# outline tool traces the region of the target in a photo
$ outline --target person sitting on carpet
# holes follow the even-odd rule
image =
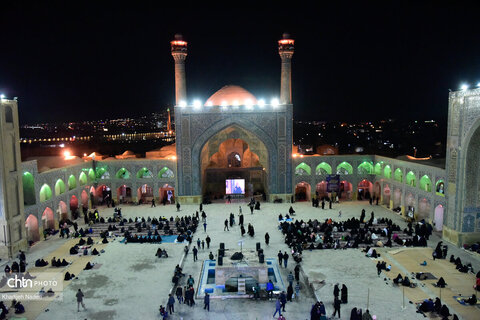
[[[88,237],[87,240],[87,245],[93,245],[93,239],[90,237]]]
[[[477,303],[477,299],[475,294],[472,295],[472,296],[467,299],[463,299],[462,301],[467,304],[474,305],[478,304]]]
[[[70,248],[70,255],[76,255],[78,254],[78,250],[77,246],[74,246]]]
[[[68,266],[69,264],[64,258],[61,263],[61,266]]]
[[[54,256],[51,261],[51,266],[53,267],[57,267],[57,262]]]
[[[94,248],[91,254],[94,255],[99,255],[99,253],[96,248]]]
[[[402,283],[403,282],[403,278],[401,274],[396,275],[398,276],[392,281],[396,284],[397,284],[397,285]]]
[[[444,278],[442,277],[437,281],[436,286],[440,288],[445,288],[446,284]]]
[[[85,245],[86,242],[82,237],[78,243],[78,246],[82,246]]]
[[[442,304],[440,299],[437,296],[436,299],[434,303],[434,310],[436,313],[440,313],[441,307],[442,309]]]
[[[93,268],[94,264],[89,262],[88,261],[84,269],[85,270],[89,270]]]
[[[106,237],[104,237],[102,241],[103,244],[107,244],[108,242],[108,241]]]
[[[21,314],[25,312],[25,308],[24,307],[21,303],[22,302],[16,302],[18,301],[14,300],[12,302],[12,307],[16,308],[15,309],[15,314]]]
[[[429,298],[430,299],[425,299],[419,307],[419,310],[423,312],[430,312],[434,310],[434,304],[433,300]]]
[[[444,303],[443,306],[442,306],[440,311],[440,315],[445,318],[448,319],[448,318],[451,314],[450,315],[449,310],[448,308]]]
[[[408,277],[407,276],[405,277],[404,278],[402,282],[402,285],[408,287],[410,287],[411,282],[410,281]]]

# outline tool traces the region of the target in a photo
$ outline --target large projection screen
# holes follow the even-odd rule
[[[226,194],[245,194],[245,180],[243,179],[227,179],[226,182]]]

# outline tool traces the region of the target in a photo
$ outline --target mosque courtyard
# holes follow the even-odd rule
[[[101,244],[99,238],[95,239],[95,248],[106,250],[98,256],[77,257],[69,255],[69,248],[77,243],[79,239],[62,239],[57,236],[37,243],[27,253],[28,267],[33,266],[35,260],[41,257],[48,261],[54,256],[74,262],[61,271],[74,273],[79,278],[65,283],[62,300],[54,302],[23,301],[27,312],[22,316],[31,319],[160,319],[159,306],[165,305],[172,286],[172,278],[175,265],[183,263],[183,272],[195,279],[194,287],[197,292],[203,262],[211,250],[216,256],[221,242],[225,243],[227,256],[236,251],[240,251],[239,240],[244,240],[243,252],[255,251],[256,243],[260,242],[266,258],[276,258],[279,250],[289,252],[290,256],[288,268],[280,268],[283,283],[287,283],[288,272],[293,270],[295,263],[278,227],[278,214],[287,214],[290,204],[261,203],[261,211],[256,210],[251,214],[245,202],[235,203],[217,203],[203,206],[207,216],[207,232],[200,223],[194,236],[189,254],[184,258],[184,244],[170,243],[155,244],[121,243],[122,237],[110,239],[108,244]],[[317,298],[325,303],[328,316],[333,313],[333,288],[336,283],[348,286],[348,303],[341,306],[342,319],[349,319],[352,307],[367,309],[379,319],[424,319],[423,315],[416,312],[415,303],[429,297],[434,298],[441,294],[442,300],[461,319],[480,319],[480,309],[475,306],[462,306],[452,296],[470,296],[476,275],[459,273],[447,260],[432,260],[431,252],[441,238],[435,233],[428,242],[429,248],[387,248],[377,249],[383,259],[392,265],[392,271],[378,277],[375,266],[378,260],[367,258],[360,249],[303,251],[301,279],[301,289],[299,299],[286,303],[285,319],[310,319],[310,310]],[[211,298],[210,313],[203,309],[203,299],[196,298],[196,305],[192,307],[175,302],[175,313],[168,319],[271,319],[275,309],[275,301],[256,301],[238,298]],[[318,219],[323,222],[327,217],[339,221],[354,217],[359,218],[362,208],[366,208],[367,218],[373,209],[376,217],[388,217],[403,229],[406,225],[405,221],[395,213],[380,206],[371,206],[366,202],[347,202],[334,205],[332,210],[311,207],[311,203],[302,202],[293,204],[296,214],[295,219]],[[147,205],[134,206],[124,205],[122,211],[123,218],[174,216],[192,215],[198,209],[198,205],[182,205],[180,213],[173,205],[151,207]],[[391,281],[399,272],[403,275],[419,271],[430,272],[438,278],[443,275],[448,285],[441,293],[432,284],[435,280],[417,281],[419,287],[413,289],[393,286]],[[480,266],[480,259],[463,250],[449,245],[449,253],[460,257],[464,263],[471,262],[476,273]],[[241,236],[237,220],[240,204],[245,218],[245,226],[251,223],[255,229],[255,237]],[[198,261],[194,262],[192,252],[197,239],[204,240],[208,234],[212,240],[210,250],[199,250]],[[78,312],[75,295],[79,287],[84,292],[86,309]],[[228,231],[224,231],[224,222],[231,212],[236,215],[236,224]],[[312,290],[307,284],[307,279],[313,282],[320,273],[326,280]],[[105,218],[112,217],[114,208],[99,207],[100,215]],[[159,247],[167,250],[169,257],[159,259],[154,255]],[[88,260],[94,262],[97,266],[89,271],[82,270]],[[267,231],[270,236],[270,245],[266,247],[264,237]],[[428,265],[424,267],[418,265],[425,259]],[[185,285],[186,277],[182,277],[180,284]],[[343,216],[337,217],[340,209]]]

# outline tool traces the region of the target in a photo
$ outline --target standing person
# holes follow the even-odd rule
[[[275,312],[273,316],[274,318],[277,313],[278,312],[281,317],[281,304],[279,298],[277,298],[275,306]]]
[[[197,258],[198,250],[194,245],[193,251],[192,249],[194,262],[199,259]]]
[[[193,287],[195,281],[194,280],[192,277],[192,275],[189,275],[189,278],[187,280],[187,284],[189,287]]]
[[[277,255],[280,267],[282,266],[283,256],[283,255],[280,250],[279,251],[278,255]]]
[[[291,302],[292,300],[293,292],[293,288],[291,284],[290,284],[287,289],[287,301]]]
[[[273,296],[273,292],[274,288],[272,280],[269,280],[269,281],[266,286],[266,291],[268,295],[269,299],[270,298]]]
[[[203,203],[200,203],[199,207],[199,211],[202,212],[203,210]]]
[[[333,203],[332,199],[329,199],[329,209],[332,209],[332,203]]]
[[[340,211],[339,209],[338,217],[341,217],[342,213],[341,209]]]
[[[338,286],[338,282],[336,285],[335,283],[333,294],[334,294],[334,298],[337,299],[338,299],[338,298],[340,291]]]
[[[287,298],[285,293],[283,290],[280,294],[279,298],[281,303],[282,311],[285,312],[285,306],[287,302]]]
[[[242,213],[240,213],[239,218],[239,223],[242,227],[244,223],[244,217]]]
[[[205,242],[206,241],[202,240],[201,243],[202,250],[204,250]]]
[[[210,297],[208,293],[208,292],[205,293],[204,302],[204,311],[206,308],[209,313],[209,311]]]
[[[206,214],[203,210],[201,215],[202,217],[202,221],[205,221],[207,216],[206,215]]]
[[[156,207],[155,202],[155,198],[152,198],[151,203],[151,207]]]
[[[177,212],[180,211],[180,207],[181,207],[179,202],[177,202],[176,205]]]
[[[268,233],[268,231],[265,235],[265,242],[267,246],[269,245],[269,241],[270,237]]]
[[[378,261],[376,266],[377,270],[377,275],[380,277],[381,272],[382,268],[382,266],[380,262],[381,261]]]
[[[341,294],[341,303],[345,303],[344,304],[348,303],[348,289],[345,284],[342,285]]]
[[[243,237],[245,233],[245,229],[243,225],[241,225],[241,236]]]
[[[298,281],[299,281],[299,276],[300,268],[299,264],[297,264],[294,269],[295,276],[295,280]]]
[[[334,312],[332,316],[332,317],[336,317],[335,316],[337,313],[338,311],[338,317],[341,318],[340,312],[340,308],[341,304],[339,299],[336,297],[335,296],[333,305],[334,307]]]
[[[79,310],[80,305],[82,306],[84,310],[86,309],[85,304],[84,306],[83,299],[84,295],[80,288],[78,290],[76,295],[77,303],[77,312],[80,312],[80,308]]]
[[[171,295],[173,294],[169,294],[169,298],[167,303],[168,311],[171,314],[175,313],[174,312],[174,306],[175,300],[173,296]]]
[[[206,239],[205,240],[207,244],[207,249],[209,249],[210,244],[211,240],[209,236],[207,235]]]
[[[203,225],[204,228],[204,232],[206,232],[207,224],[205,219]]]
[[[326,209],[325,208],[325,201],[323,197],[322,199],[322,204],[321,202],[322,210]]]
[[[230,217],[229,222],[231,228],[234,224],[235,223],[234,219],[234,215],[235,214],[231,213],[229,219]]]
[[[242,215],[242,209],[240,205],[239,208],[239,215]]]
[[[286,251],[285,251],[283,255],[284,267],[287,268],[287,264],[288,262],[289,256]]]
[[[291,286],[293,285],[294,277],[291,271],[290,271],[287,277],[287,279],[289,283],[290,287]]]
[[[252,215],[254,210],[254,205],[252,204],[249,205],[250,209]]]
[[[201,242],[199,238],[197,240],[197,246],[199,250],[201,243]]]
[[[180,305],[183,301],[183,291],[181,286],[177,286],[176,290],[176,294],[178,301],[178,302]]]
[[[224,223],[224,232],[226,228],[227,231],[229,231],[228,224],[228,219],[226,219]]]

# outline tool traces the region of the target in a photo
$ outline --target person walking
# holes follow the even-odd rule
[[[279,316],[281,316],[281,305],[280,300],[281,299],[277,298],[275,306],[275,313],[273,315],[274,318],[278,311]]]
[[[197,246],[199,250],[200,248],[201,242],[199,238],[197,240]]]
[[[284,267],[287,268],[287,264],[288,262],[289,256],[286,251],[285,251],[283,255]]]
[[[241,228],[241,236],[243,237],[246,232],[244,227],[242,224],[240,230]]]
[[[283,256],[283,255],[280,250],[279,251],[278,255],[277,255],[280,267],[282,266]]]
[[[285,312],[285,306],[287,302],[286,292],[282,291],[279,296],[279,298],[281,303],[282,311]]]
[[[206,241],[202,240],[201,243],[202,250],[204,250],[205,242]]]
[[[151,207],[156,207],[155,202],[155,198],[152,198],[151,203]]]
[[[189,275],[189,278],[187,280],[187,284],[189,287],[193,287],[195,281],[194,280],[192,277],[192,275]]]
[[[183,293],[182,286],[178,286],[176,289],[176,294],[178,301],[178,302],[180,305],[183,301]]]
[[[240,205],[239,207],[239,215],[243,214],[242,213],[242,209]]]
[[[210,244],[211,240],[209,236],[207,235],[206,239],[205,240],[207,244],[207,249],[209,249]]]
[[[297,264],[294,269],[295,277],[295,279],[298,283],[299,279],[300,268],[299,264]]]
[[[270,237],[268,233],[268,231],[265,235],[265,242],[268,247],[269,244]]]
[[[168,311],[171,314],[175,313],[174,312],[174,306],[175,300],[173,296],[171,295],[173,294],[169,294],[169,298],[167,303]]]
[[[295,293],[297,300],[299,296],[300,286],[299,282],[298,281],[295,286]]]
[[[204,311],[206,308],[209,313],[209,311],[210,297],[208,293],[206,291],[204,299]]]
[[[341,318],[340,311],[341,302],[340,301],[338,298],[339,297],[335,297],[333,305],[334,307],[334,312],[332,316],[332,317],[336,317],[335,316],[337,313],[338,311],[338,317]]]
[[[80,305],[82,306],[84,310],[86,309],[85,304],[84,306],[83,299],[84,295],[80,288],[78,290],[76,295],[77,303],[77,312],[80,312],[80,308],[79,310]]]
[[[224,223],[224,232],[226,228],[227,231],[229,231],[228,224],[228,219],[226,219]]]
[[[206,231],[207,225],[206,220],[205,220],[203,224],[204,230],[205,233]]]
[[[293,285],[294,277],[291,271],[290,271],[287,277],[287,279],[289,283],[290,287],[291,286]]]
[[[240,213],[239,216],[239,225],[243,226],[244,222],[244,217],[242,213]]]
[[[194,245],[193,251],[192,249],[194,262],[197,260],[198,260],[197,253],[198,255],[198,250]]]

